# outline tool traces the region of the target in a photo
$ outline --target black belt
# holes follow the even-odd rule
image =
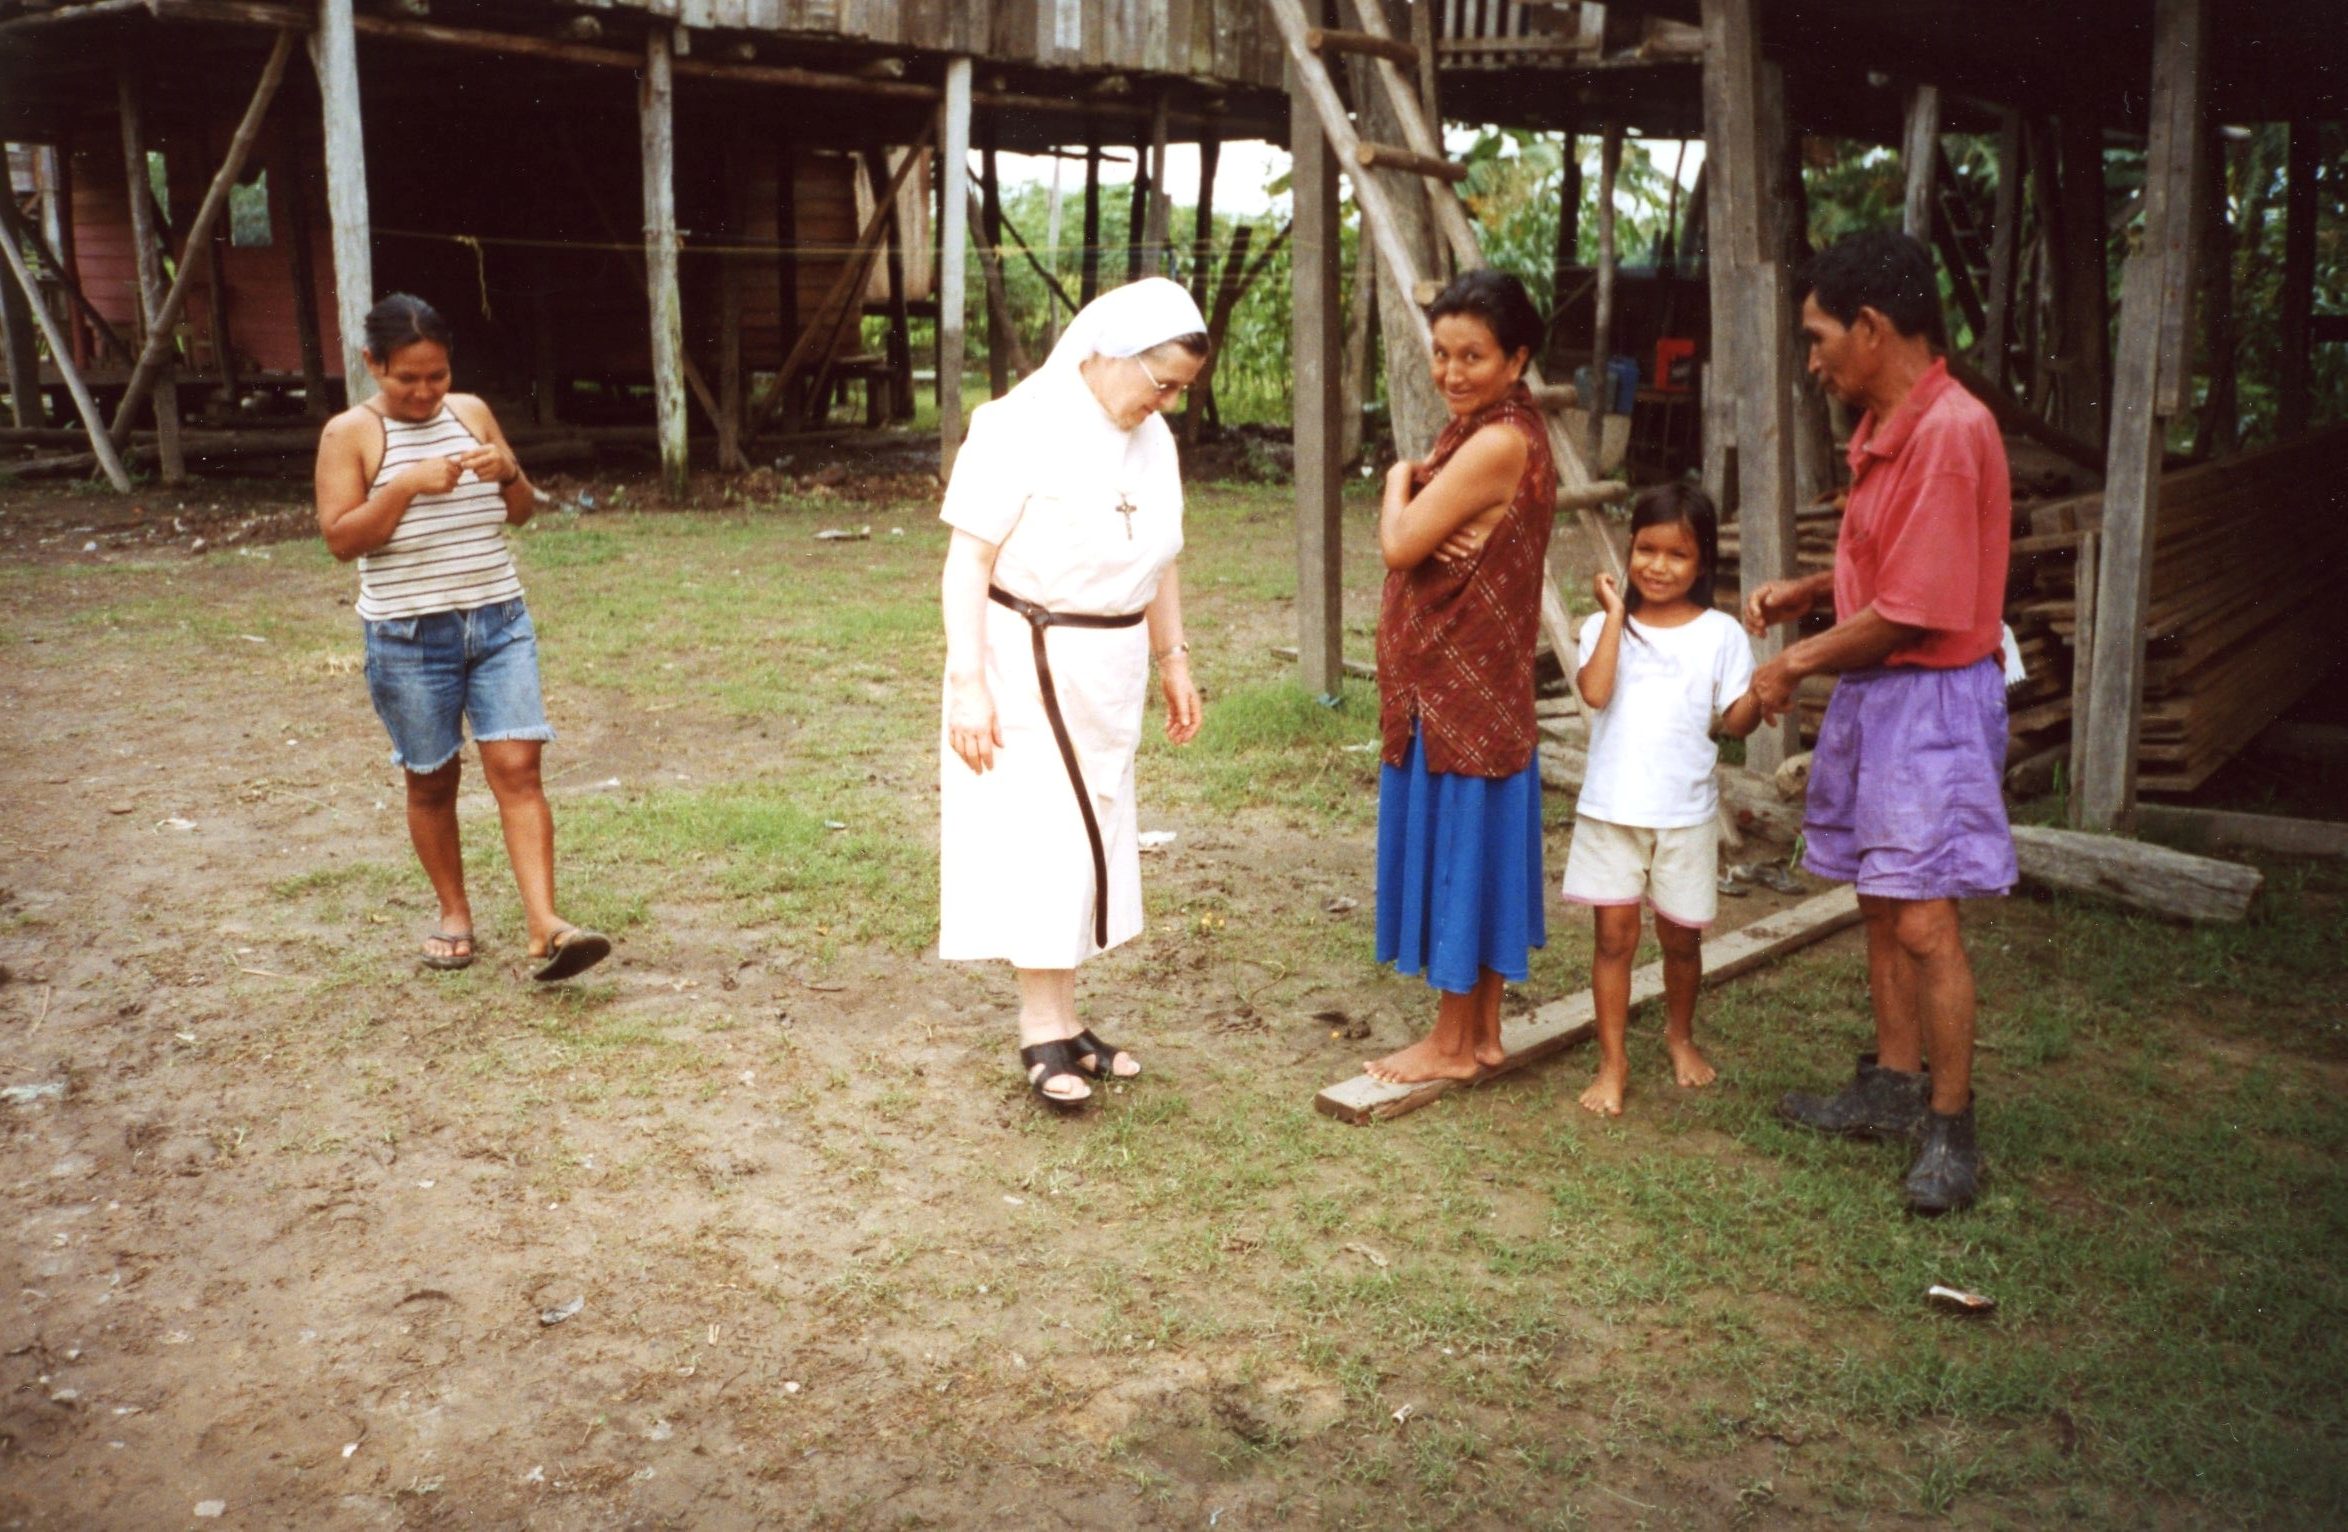
[[[1089,843],[1095,881],[1094,924],[1096,947],[1107,948],[1106,875],[1105,848],[1088,789],[1056,695],[1045,638],[1046,629],[1055,626],[1101,629],[1127,628],[1142,623],[1146,614],[1140,611],[1119,615],[1069,614],[1053,612],[990,584],[988,591],[990,599],[1024,617],[1031,625],[1033,655],[1042,701],[1078,805]]]

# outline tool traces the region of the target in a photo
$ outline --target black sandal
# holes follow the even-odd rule
[[[1019,1050],[1019,1056],[1027,1071],[1027,1081],[1030,1092],[1038,1101],[1059,1112],[1068,1113],[1080,1110],[1092,1099],[1090,1089],[1080,1098],[1056,1095],[1044,1089],[1047,1082],[1064,1077],[1081,1081],[1087,1073],[1078,1060],[1076,1043],[1072,1040],[1062,1039],[1024,1047]]]
[[[1130,1051],[1104,1041],[1086,1028],[1069,1041],[1079,1054],[1077,1068],[1083,1075],[1096,1080],[1124,1082],[1139,1079],[1142,1073],[1136,1058],[1137,1069],[1130,1075],[1119,1075],[1113,1070],[1116,1057],[1121,1053],[1133,1058]],[[1095,1063],[1089,1066],[1082,1061],[1088,1056]]]

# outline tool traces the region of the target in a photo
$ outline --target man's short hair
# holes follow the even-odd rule
[[[1855,322],[1863,308],[1875,308],[1901,336],[1921,336],[1940,348],[1946,340],[1936,267],[1931,251],[1913,236],[1889,229],[1870,229],[1848,235],[1811,257],[1798,274],[1796,298],[1814,297],[1820,309],[1845,326]]]

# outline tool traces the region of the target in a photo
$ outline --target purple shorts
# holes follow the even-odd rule
[[[2008,725],[2001,660],[1994,655],[1962,668],[1887,667],[1845,674],[1832,693],[1813,756],[1804,826],[1806,868],[1822,878],[1855,884],[1859,894],[1905,900],[1981,897],[2006,893],[2017,880],[2016,858],[2001,791]]]

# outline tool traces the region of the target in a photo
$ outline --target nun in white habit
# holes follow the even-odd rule
[[[941,518],[954,529],[942,583],[947,655],[941,746],[941,958],[1008,962],[1018,971],[1021,1057],[1037,1099],[1064,1110],[1084,1102],[1094,1081],[1138,1075],[1139,1062],[1078,1023],[1073,972],[1084,959],[1129,940],[1143,928],[1133,774],[1152,660],[1157,663],[1168,739],[1180,745],[1197,734],[1202,706],[1189,672],[1175,560],[1182,547],[1182,495],[1175,444],[1164,418],[1207,359],[1206,324],[1186,290],[1154,277],[1106,293],[1075,316],[1045,365],[1003,397],[976,409],[946,492]]]

